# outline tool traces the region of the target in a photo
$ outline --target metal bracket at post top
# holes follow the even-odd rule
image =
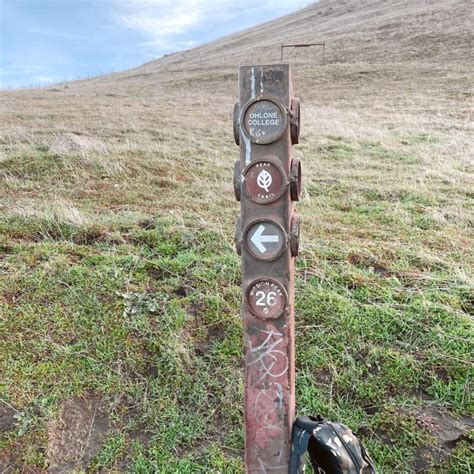
[[[239,101],[234,108],[234,138],[240,149],[240,159],[234,167],[234,193],[241,206],[241,215],[237,221],[235,237],[237,251],[242,259],[242,309],[244,336],[245,385],[245,460],[247,473],[288,473],[291,450],[291,432],[295,414],[294,327],[294,257],[298,254],[299,234],[299,219],[294,214],[294,202],[299,199],[301,184],[301,169],[299,161],[291,157],[292,145],[299,141],[299,100],[293,97],[293,84],[289,65],[279,64],[266,66],[242,66],[239,71]]]

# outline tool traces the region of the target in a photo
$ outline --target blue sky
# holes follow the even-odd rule
[[[138,65],[167,53],[189,48],[260,23],[274,19],[308,5],[311,0],[100,0],[0,0],[0,87],[18,87],[41,84],[119,70]]]

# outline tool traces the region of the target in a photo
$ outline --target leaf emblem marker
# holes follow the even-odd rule
[[[272,174],[265,170],[262,170],[259,174],[257,178],[257,185],[268,193],[269,191],[269,187],[271,186],[272,182]]]

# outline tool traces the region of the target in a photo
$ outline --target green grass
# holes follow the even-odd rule
[[[119,230],[124,244],[94,242],[89,245],[73,244],[76,235],[68,229],[40,241],[3,244],[2,331],[6,336],[1,386],[1,398],[22,409],[14,432],[5,435],[4,448],[21,445],[20,454],[25,466],[43,466],[48,419],[56,415],[63,400],[93,392],[104,394],[117,430],[110,434],[91,464],[91,470],[110,468],[127,457],[133,472],[236,472],[241,469],[242,433],[241,330],[239,316],[239,262],[232,248],[217,234],[190,221],[178,226],[158,219],[147,230],[134,225]],[[297,397],[300,414],[321,413],[330,418],[343,420],[366,441],[383,473],[408,471],[416,448],[430,442],[429,434],[418,427],[411,412],[431,399],[458,415],[474,409],[469,388],[470,327],[464,312],[471,303],[468,286],[439,267],[415,278],[399,270],[383,271],[342,247],[336,256],[326,247],[316,254],[303,256],[298,265],[297,295]],[[406,252],[392,257],[402,267],[409,265]],[[17,236],[19,224],[10,223],[8,230]],[[146,430],[146,437],[136,437],[137,428]]]
[[[104,157],[57,156],[38,146],[10,153],[0,164],[5,197],[0,223],[0,305],[2,341],[0,397],[16,411],[14,422],[1,435],[1,447],[7,462],[14,462],[16,472],[47,468],[51,432],[66,400],[100,396],[109,425],[88,464],[88,472],[126,470],[138,473],[173,473],[242,472],[243,440],[242,333],[240,315],[240,263],[232,244],[232,218],[237,212],[230,185],[231,163],[229,147],[220,147],[222,131],[209,135],[209,148],[183,143],[178,149],[150,149],[148,140],[171,141],[150,129],[132,149]],[[303,220],[301,256],[297,262],[296,296],[297,398],[298,414],[318,414],[348,424],[366,443],[381,473],[413,472],[420,452],[439,445],[434,433],[421,421],[426,410],[434,405],[451,419],[472,415],[472,316],[474,299],[469,265],[472,218],[467,189],[447,183],[436,174],[419,186],[411,182],[424,160],[419,147],[438,147],[440,138],[417,133],[392,137],[396,144],[328,136],[304,141],[298,149],[305,164],[305,189],[298,210]],[[472,463],[472,452],[467,435],[447,453],[436,452],[428,466],[431,472],[466,473]],[[189,160],[193,160],[194,170],[189,174]]]
[[[216,441],[209,449],[217,466],[235,465],[235,458],[225,462],[219,445],[240,450],[241,435],[236,433],[240,414],[241,386],[239,374],[241,332],[237,310],[239,298],[238,284],[239,270],[236,256],[207,231],[175,229],[165,223],[159,223],[152,229],[130,228],[125,238],[132,243],[114,246],[104,244],[78,245],[62,239],[6,246],[3,266],[16,269],[1,281],[3,330],[7,337],[1,389],[2,399],[24,406],[16,435],[7,436],[6,446],[26,436],[35,436],[40,452],[47,413],[56,413],[61,400],[93,391],[105,394],[120,425],[130,406],[136,407],[117,435],[108,440],[95,461],[97,468],[103,464],[112,464],[123,455],[128,426],[130,430],[139,425],[146,426],[153,446],[162,446],[159,456],[154,447],[136,449],[136,464],[159,470],[173,460],[176,451],[214,437]],[[233,427],[228,433],[221,430],[221,425]],[[123,398],[127,403],[116,402],[115,398]]]

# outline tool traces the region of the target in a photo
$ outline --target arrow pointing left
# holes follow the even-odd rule
[[[251,241],[261,254],[265,253],[268,249],[262,243],[279,243],[279,235],[262,235],[266,228],[261,223],[257,229],[251,237]]]

